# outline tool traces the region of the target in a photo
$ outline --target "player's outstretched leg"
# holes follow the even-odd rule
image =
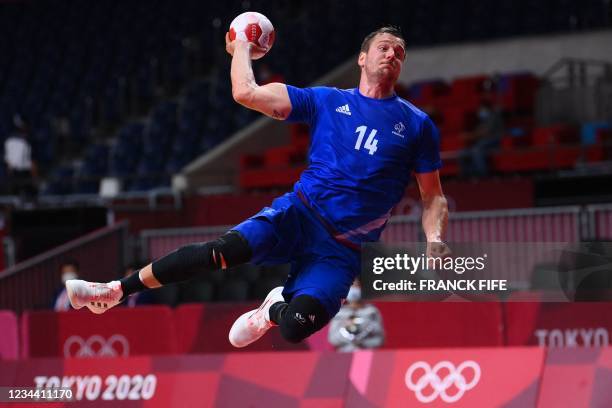
[[[231,231],[212,241],[185,245],[146,266],[139,271],[118,281],[113,281],[109,283],[97,283],[80,280],[67,280],[66,286],[70,302],[75,309],[79,309],[86,305],[93,313],[100,314],[118,304],[126,297],[137,292],[191,279],[202,273],[221,269],[225,269],[248,262],[251,258],[251,250],[247,242],[239,232]]]
[[[270,318],[270,307],[275,304],[280,302],[284,303],[284,299],[282,295],[283,287],[276,287],[270,291],[261,305],[258,309],[252,310],[243,314],[235,321],[230,330],[229,335],[229,341],[235,347],[239,348],[244,347],[254,342],[260,338],[272,327],[276,325]]]
[[[120,303],[122,299],[123,295],[121,284],[119,281],[113,281],[109,283],[95,283],[82,280],[67,280],[66,285],[67,292],[72,308],[79,309],[85,306],[94,313],[99,314],[103,313],[107,310]]]

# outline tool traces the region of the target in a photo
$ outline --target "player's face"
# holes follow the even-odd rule
[[[361,55],[362,63],[368,77],[380,81],[387,81],[396,82],[400,74],[405,56],[405,49],[402,40],[388,33],[385,33],[376,35],[371,43],[367,53]]]

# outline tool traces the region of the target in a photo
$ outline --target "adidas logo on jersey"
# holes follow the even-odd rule
[[[345,104],[345,105],[337,107],[336,109],[336,113],[337,112],[351,116],[351,112],[348,104]]]

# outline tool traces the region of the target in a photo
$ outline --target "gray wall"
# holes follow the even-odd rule
[[[612,30],[576,34],[533,37],[454,45],[409,49],[400,80],[405,84],[424,79],[439,78],[450,80],[456,77],[480,73],[491,74],[497,72],[530,71],[538,75],[542,74],[561,58],[566,57],[585,59],[612,61]]]

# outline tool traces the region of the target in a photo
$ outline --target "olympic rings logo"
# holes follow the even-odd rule
[[[405,381],[406,385],[410,390],[414,391],[417,399],[423,403],[429,403],[435,400],[439,396],[445,403],[453,403],[457,401],[469,390],[475,387],[479,382],[481,375],[481,370],[479,364],[474,361],[468,360],[455,367],[450,361],[441,361],[431,368],[429,364],[423,361],[419,361],[412,364],[408,369],[405,375]],[[464,370],[473,370],[473,377],[469,383],[463,374]],[[423,375],[418,378],[415,383],[413,380],[414,373],[419,369],[424,371]],[[423,392],[429,385],[434,391],[429,395],[425,395]],[[457,389],[456,394],[450,394],[446,391],[453,386]],[[438,374],[441,370],[445,370],[449,373],[442,378]]]
[[[93,357],[125,357],[129,356],[129,344],[125,336],[120,334],[116,334],[107,339],[99,335],[94,335],[85,340],[77,335],[73,335],[67,338],[64,344],[64,358],[74,357],[78,358]]]

